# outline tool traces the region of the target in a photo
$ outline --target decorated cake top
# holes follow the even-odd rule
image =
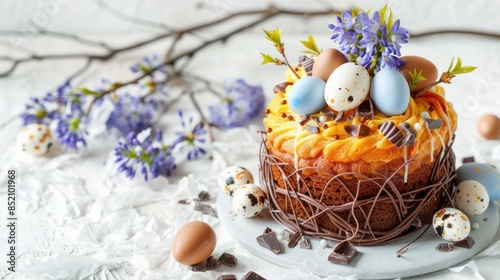
[[[346,163],[361,161],[370,162],[389,162],[403,157],[430,157],[432,163],[434,154],[451,141],[456,127],[456,115],[451,105],[446,101],[444,91],[438,84],[449,83],[455,75],[471,72],[475,67],[463,66],[460,58],[452,61],[447,71],[439,77],[436,66],[427,59],[416,56],[401,56],[401,45],[408,42],[409,32],[400,25],[400,20],[394,20],[392,12],[387,6],[378,11],[368,12],[357,9],[344,11],[329,27],[333,32],[332,39],[339,47],[320,50],[312,36],[301,43],[306,47],[306,55],[301,57],[297,66],[290,64],[285,53],[285,46],[281,39],[281,29],[264,30],[268,40],[272,42],[283,58],[275,58],[267,54],[262,54],[265,63],[288,66],[286,82],[275,87],[275,96],[268,106],[264,123],[268,133],[267,139],[274,149],[305,159],[313,159],[321,156],[330,161]],[[419,168],[417,163],[413,168]]]

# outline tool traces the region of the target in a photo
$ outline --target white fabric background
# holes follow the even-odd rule
[[[270,279],[320,279],[304,272],[281,268],[251,256],[229,236],[214,217],[201,215],[190,206],[177,205],[178,199],[193,198],[201,190],[207,190],[213,195],[212,204],[217,196],[216,178],[219,171],[227,165],[242,164],[257,174],[258,141],[255,131],[261,127],[259,117],[251,128],[223,132],[213,144],[214,162],[203,161],[183,166],[175,176],[167,180],[159,179],[145,184],[139,181],[130,182],[115,173],[105,161],[115,142],[113,136],[95,138],[90,148],[82,154],[59,154],[47,159],[25,157],[14,148],[15,137],[20,129],[20,121],[16,119],[0,129],[0,170],[3,175],[8,168],[15,167],[20,175],[18,183],[19,210],[18,255],[22,255],[17,266],[24,272],[6,276],[5,266],[0,269],[0,275],[13,279],[214,279],[224,271],[224,267],[209,273],[193,273],[173,260],[170,251],[174,233],[189,220],[204,220],[214,227],[219,241],[214,254],[219,255],[226,251],[236,254],[241,264],[227,271],[241,276],[251,269]],[[428,58],[444,71],[452,56],[461,56],[465,63],[480,66],[473,74],[458,78],[445,87],[448,99],[454,103],[460,118],[455,148],[458,158],[474,155],[477,161],[493,163],[500,168],[500,146],[498,141],[484,141],[475,133],[475,122],[480,115],[488,111],[498,113],[500,85],[500,41],[483,37],[446,35],[429,37],[411,41],[403,47],[403,54],[413,54]],[[47,21],[40,26],[49,30],[80,34],[118,46],[157,34],[158,30],[134,25],[111,16],[93,1],[49,0],[45,1],[13,1],[0,3],[0,30],[18,31],[22,33],[21,41],[12,34],[0,37],[0,56],[8,55],[21,56],[25,54],[16,45],[41,53],[61,53],[71,51],[97,51],[91,48],[57,39],[40,38],[26,32],[30,22],[43,20],[42,12],[47,14]],[[249,82],[263,84],[268,101],[272,96],[272,86],[282,81],[284,74],[271,66],[260,66],[259,51],[271,52],[272,48],[264,39],[258,27],[230,39],[227,44],[209,47],[190,64],[189,70],[216,80],[244,77]],[[497,16],[500,5],[493,1],[415,1],[405,4],[395,1],[388,1],[403,25],[412,31],[451,27],[497,31],[500,21]],[[40,96],[53,89],[82,64],[82,60],[75,59],[66,61],[47,61],[22,65],[12,76],[0,80],[0,123],[19,115],[28,96]],[[126,14],[161,22],[174,26],[184,26],[220,17],[225,13],[244,8],[266,7],[268,1],[206,0],[206,9],[193,9],[199,1],[106,1]],[[120,55],[108,62],[97,63],[76,81],[77,85],[95,85],[103,77],[120,81],[129,78],[128,66],[144,56],[154,52],[162,53],[168,42],[160,42]],[[326,17],[309,21],[282,17],[264,24],[265,28],[282,27],[289,56],[299,55],[301,48],[297,41],[313,32],[321,48],[331,47]],[[466,266],[426,275],[428,279],[495,279],[500,249],[497,242],[485,255],[468,262]],[[273,1],[294,8],[320,8],[324,1]],[[5,178],[2,174],[0,190],[0,213],[5,216]],[[5,227],[0,228],[0,253],[5,252]],[[380,8],[384,1],[371,1],[371,7]],[[53,14],[44,9],[50,5],[59,7]],[[346,278],[332,276],[327,279],[356,279],[356,275]],[[337,7],[346,8],[350,2],[341,2]]]

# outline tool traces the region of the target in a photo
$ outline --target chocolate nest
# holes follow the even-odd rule
[[[440,151],[439,155],[432,165],[432,171],[427,183],[417,188],[401,193],[396,186],[394,178],[398,171],[404,168],[404,164],[390,176],[369,177],[363,174],[354,172],[335,174],[323,169],[310,167],[298,169],[277,157],[268,153],[265,143],[265,136],[263,136],[260,151],[260,182],[267,195],[267,200],[272,217],[278,222],[295,232],[299,231],[305,235],[337,241],[348,241],[356,245],[380,245],[403,238],[421,228],[423,223],[430,223],[429,214],[427,220],[422,222],[420,218],[426,207],[426,202],[436,195],[440,197],[439,205],[435,205],[436,210],[452,205],[451,195],[455,176],[455,156],[450,144]],[[329,174],[331,178],[324,188],[325,190],[332,184],[341,185],[350,194],[351,202],[340,205],[327,205],[323,202],[310,196],[310,187],[304,179],[302,172],[307,169],[309,175],[311,170],[315,170],[324,174]],[[396,227],[386,230],[373,230],[369,221],[373,218],[373,209],[380,203],[392,204],[396,212],[399,222]],[[368,198],[359,198],[360,185],[368,182],[380,189],[376,196]],[[350,190],[344,180],[346,175],[357,178],[357,191]],[[320,226],[320,216],[324,222],[325,217],[335,226],[334,230]],[[307,218],[301,218],[296,215],[297,206],[307,214]],[[277,168],[282,178],[274,178],[272,169]],[[277,196],[285,197],[280,203]],[[300,186],[301,192],[297,191],[296,185]]]

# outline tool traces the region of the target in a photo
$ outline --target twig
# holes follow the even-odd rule
[[[500,39],[500,34],[498,33],[494,33],[490,32],[473,30],[457,29],[444,29],[440,30],[436,30],[425,32],[416,33],[410,32],[410,37],[413,38],[417,38],[436,35],[445,34],[455,34],[470,35],[474,35],[488,37],[499,39]]]
[[[174,34],[181,34],[190,33],[204,29],[225,22],[234,18],[251,15],[259,15],[263,16],[259,20],[252,22],[237,29],[226,36],[221,36],[214,40],[210,40],[202,43],[199,47],[192,49],[195,51],[188,51],[191,55],[195,52],[215,42],[224,41],[239,32],[263,22],[278,15],[307,16],[318,15],[326,15],[334,13],[333,11],[323,11],[325,10],[304,12],[300,11],[281,9],[272,6],[266,9],[249,10],[232,13],[222,18],[182,29],[170,31],[157,35],[149,39],[147,39],[118,48],[109,48],[106,54],[101,54],[82,53],[62,54],[34,55],[19,59],[8,58],[4,57],[3,60],[12,61],[11,67],[0,74],[0,78],[8,76],[13,73],[18,66],[24,63],[36,60],[45,60],[79,58],[86,58],[94,60],[106,61],[112,58],[119,53],[134,49],[174,36]],[[71,35],[57,32],[45,31],[38,32],[44,32],[48,35],[57,36],[64,38],[71,38],[80,42],[85,42],[104,47],[103,43],[95,42],[91,42],[78,36],[70,37]],[[177,60],[175,57],[173,60]],[[180,56],[184,57],[185,55]]]
[[[88,69],[91,64],[92,60],[93,59],[89,59],[91,58],[87,59],[84,65],[68,77],[68,80],[72,80],[83,73],[84,72]]]

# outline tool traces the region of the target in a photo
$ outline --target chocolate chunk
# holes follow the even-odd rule
[[[358,251],[348,242],[339,242],[335,247],[328,257],[328,261],[338,264],[342,264],[345,265],[349,264],[352,260],[358,253]]]
[[[308,131],[313,134],[318,134],[320,131],[318,127],[313,125],[307,124],[305,128]]]
[[[468,249],[472,248],[475,243],[475,242],[470,236],[465,239],[458,242],[454,243],[454,246]]]
[[[472,156],[470,157],[466,157],[462,159],[462,162],[463,164],[468,163],[473,163],[475,162],[475,158]]]
[[[401,147],[403,139],[403,135],[402,133],[392,121],[388,121],[378,126],[379,129],[386,138],[397,147]]]
[[[454,246],[452,244],[448,243],[441,243],[436,246],[436,250],[440,252],[446,252],[444,253],[452,251],[454,248]]]
[[[306,116],[302,116],[301,121],[300,119],[299,123],[302,127],[305,123],[306,124],[310,117],[309,115],[304,115]]]
[[[321,110],[320,113],[324,115],[328,118],[332,120],[335,120],[336,119],[336,115],[333,111],[327,110]]]
[[[336,117],[335,116],[334,122],[337,123],[341,122],[343,119],[344,112],[342,111],[340,111]]]
[[[281,251],[281,246],[275,232],[270,232],[257,237],[257,242],[263,247],[267,249],[276,254],[279,254],[282,250]]]
[[[417,133],[408,122],[402,122],[404,123],[400,123],[400,127],[402,128],[405,135],[402,141],[402,144],[408,146],[414,146],[415,144]]]
[[[289,248],[293,248],[297,245],[299,240],[302,235],[303,234],[299,231],[298,231],[294,233],[291,237],[289,241],[288,246]]]
[[[181,204],[185,205],[189,205],[191,203],[187,200],[189,199],[181,199],[183,200],[179,200],[178,203]]]
[[[219,280],[237,280],[236,276],[232,274],[227,274],[225,275],[221,275],[216,279]]]
[[[237,264],[237,259],[234,255],[227,253],[223,253],[218,259],[219,263],[226,266],[231,267],[235,267]]]
[[[201,262],[196,264],[192,265],[192,271],[199,272],[197,271],[201,272],[206,271],[207,265],[207,260],[205,260]]]
[[[309,77],[310,75],[311,77],[313,65],[315,60],[309,57],[304,55],[304,56],[299,57],[299,62],[302,67],[303,67]]]
[[[357,108],[356,113],[358,116],[371,120],[374,118],[374,111],[372,103],[370,99],[363,101]]]
[[[356,137],[361,138],[369,135],[370,133],[371,132],[369,127],[363,124],[360,124],[356,125],[348,125],[344,126],[344,129],[346,132],[347,133],[353,137]]]
[[[204,214],[210,215],[217,216],[216,213],[215,209],[209,205],[201,202],[196,202],[195,208],[194,209],[203,213]]]
[[[267,226],[263,232],[263,234],[266,234],[272,232],[274,231],[270,228],[268,227]]]
[[[198,201],[206,201],[210,200],[210,195],[209,193],[205,191],[201,191],[198,195]]]
[[[441,126],[443,121],[440,119],[434,119],[426,118],[424,121],[427,128],[428,129],[439,129]]]
[[[312,248],[311,245],[310,241],[304,236],[303,236],[299,239],[298,243],[301,249],[302,248],[306,249],[310,249]]]
[[[287,87],[288,86],[293,84],[290,82],[283,82],[285,83],[281,83],[277,85],[273,88],[274,93],[284,93]]]
[[[318,116],[311,116],[311,119],[317,123],[319,126],[320,121]]]
[[[263,277],[252,271],[248,272],[242,279],[243,280],[265,280],[267,279]]]
[[[212,256],[211,256],[207,259],[206,264],[206,269],[208,270],[212,270],[216,269],[220,267],[220,263],[217,259]]]
[[[280,235],[282,238],[283,239],[287,241],[290,241],[291,236],[292,238],[292,234],[289,230],[285,229],[280,233]]]

